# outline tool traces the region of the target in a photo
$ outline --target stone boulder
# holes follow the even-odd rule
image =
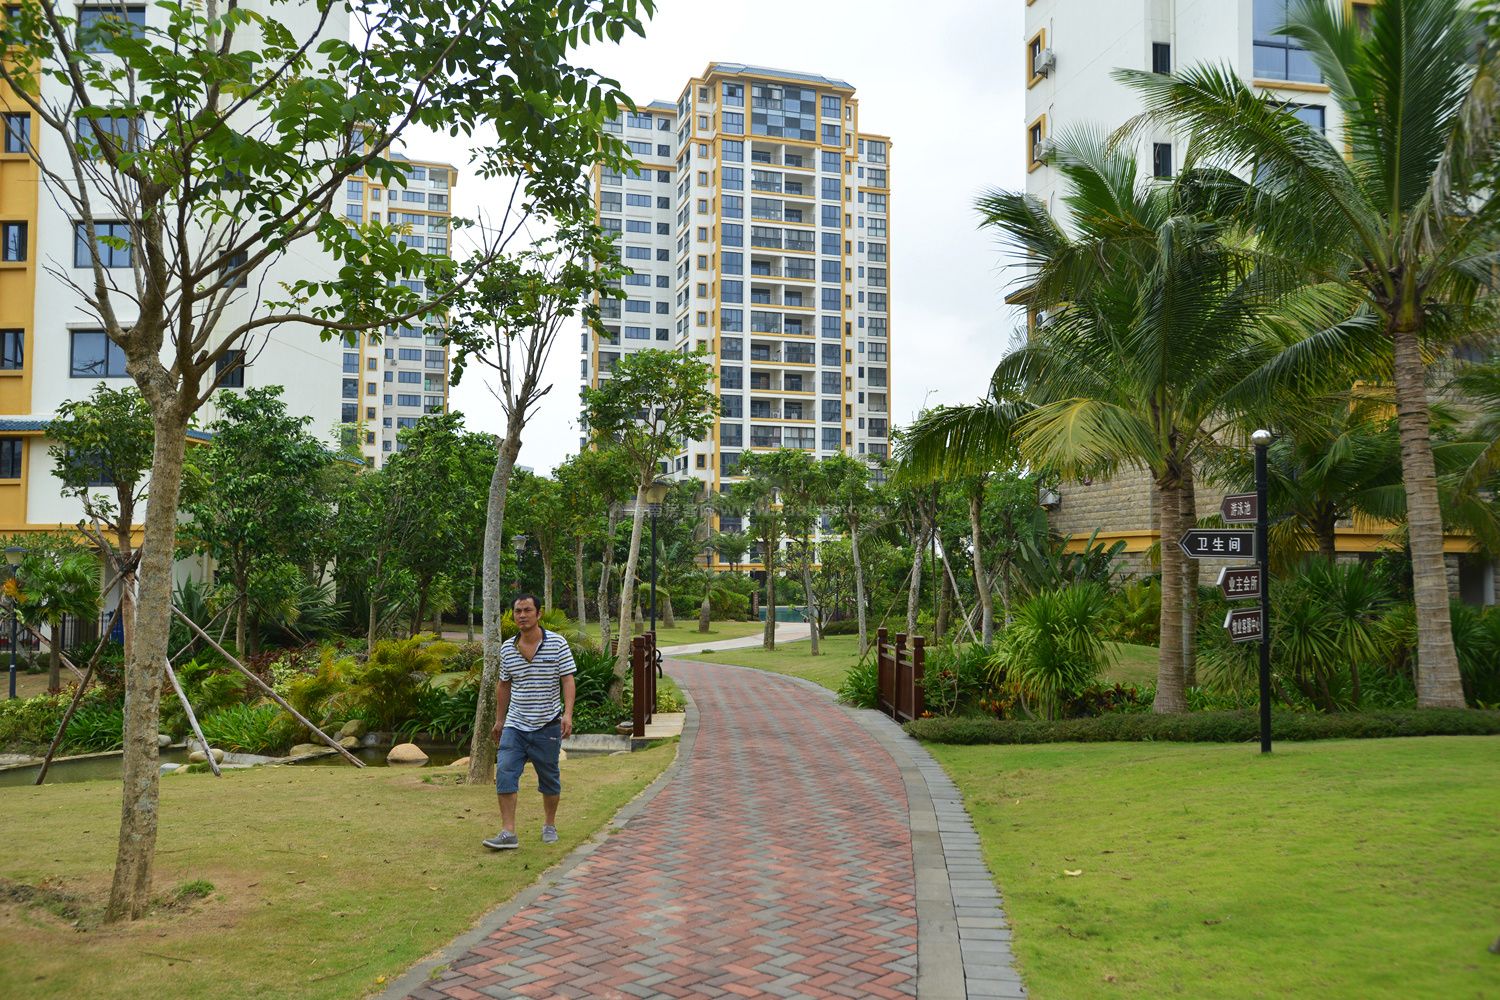
[[[560,748],[559,753],[559,762],[566,761],[568,758],[568,754],[566,750]]]
[[[162,763],[159,768],[159,772],[163,775],[170,774],[179,769],[179,765],[175,763]]]
[[[471,762],[471,758],[468,755],[455,761],[448,766],[455,768],[468,768]]]
[[[208,755],[200,749],[192,751],[189,755],[188,759],[189,763],[206,763],[208,759]],[[216,763],[222,763],[225,755],[221,749],[215,748],[211,748],[211,752]]]
[[[287,755],[291,757],[297,757],[319,752],[327,748],[324,744],[303,743],[295,745],[289,750]]]
[[[337,735],[340,739],[348,737],[352,737],[357,740],[365,736],[368,731],[368,726],[363,720],[357,719],[351,719],[342,726]]]
[[[358,748],[360,745],[359,737],[352,735],[346,735],[339,739],[340,746],[350,750]]]
[[[158,734],[157,741],[157,745],[159,749],[168,747],[171,743],[171,737],[166,734]]]
[[[388,764],[401,765],[407,764],[416,765],[426,764],[429,759],[427,754],[414,744],[410,743],[404,743],[393,746],[387,755]]]

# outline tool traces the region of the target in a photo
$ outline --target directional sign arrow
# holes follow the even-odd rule
[[[1227,567],[1221,569],[1216,583],[1227,600],[1257,599],[1261,596],[1262,579],[1260,569],[1256,567],[1231,568]]]
[[[1248,608],[1232,609],[1226,615],[1223,626],[1229,633],[1232,642],[1248,642],[1261,640],[1264,634],[1264,620],[1261,608]]]
[[[1252,523],[1257,520],[1258,512],[1257,494],[1253,493],[1227,495],[1222,501],[1220,510],[1222,518],[1226,523]]]
[[[1183,552],[1191,558],[1243,559],[1255,556],[1253,530],[1214,529],[1191,529],[1182,536],[1178,543]]]

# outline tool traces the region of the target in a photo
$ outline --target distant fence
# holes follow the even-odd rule
[[[656,634],[648,630],[645,634],[633,637],[631,649],[632,683],[632,737],[639,738],[645,737],[645,728],[652,720],[656,703],[659,655],[656,646]]]
[[[900,723],[921,717],[925,710],[923,688],[925,653],[925,639],[921,636],[912,636],[911,649],[907,650],[907,634],[898,632],[893,644],[888,644],[886,627],[877,629],[878,709]]]

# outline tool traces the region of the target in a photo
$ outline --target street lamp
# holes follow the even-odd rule
[[[17,698],[17,668],[16,649],[18,637],[16,610],[16,598],[13,593],[9,598],[11,616],[10,629],[9,674],[9,699]],[[5,550],[5,558],[10,570],[12,579],[15,579],[16,572],[26,552],[25,548],[18,546],[8,546]]]
[[[658,477],[647,487],[645,494],[651,514],[651,575],[650,620],[649,630],[654,636],[656,629],[657,591],[657,520],[660,508],[672,485],[671,481]]]
[[[519,533],[513,536],[512,542],[515,554],[516,562],[516,578],[514,582],[514,590],[519,591],[521,584],[520,578],[521,574],[520,561],[528,541],[528,536],[523,533]]]

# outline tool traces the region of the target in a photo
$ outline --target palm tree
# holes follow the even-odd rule
[[[949,444],[981,438],[996,455],[1012,437],[1027,464],[1065,476],[1109,475],[1122,465],[1142,465],[1152,476],[1162,543],[1161,637],[1155,711],[1184,712],[1184,557],[1173,543],[1184,527],[1182,493],[1200,456],[1214,441],[1244,430],[1233,418],[1265,405],[1264,391],[1246,380],[1282,353],[1295,368],[1307,330],[1343,331],[1337,321],[1348,316],[1353,297],[1327,286],[1294,287],[1289,269],[1257,252],[1253,239],[1216,216],[1219,173],[1187,171],[1171,184],[1138,182],[1136,161],[1087,131],[1061,136],[1053,162],[1070,183],[1071,234],[1032,197],[1008,192],[988,193],[978,202],[985,224],[1017,251],[1024,274],[1021,293],[1042,317],[1027,343],[1001,361],[993,376],[990,399],[950,421]]]
[[[29,551],[17,569],[14,581],[17,609],[21,619],[31,626],[45,625],[49,630],[49,693],[57,693],[61,687],[62,623],[67,616],[82,620],[97,618],[101,604],[99,560],[95,554],[70,542],[44,540]]]
[[[1252,177],[1241,207],[1268,245],[1300,257],[1310,271],[1358,292],[1378,321],[1371,330],[1346,332],[1377,339],[1389,354],[1385,375],[1394,383],[1419,627],[1418,704],[1459,707],[1465,703],[1452,634],[1443,550],[1444,532],[1432,444],[1426,353],[1444,335],[1464,326],[1466,308],[1492,281],[1500,197],[1490,177],[1500,128],[1493,106],[1498,85],[1495,56],[1466,0],[1391,0],[1375,5],[1365,30],[1339,6],[1320,0],[1297,0],[1283,31],[1307,49],[1344,113],[1345,124],[1337,145],[1271,98],[1256,93],[1229,67],[1199,66],[1171,76],[1119,70],[1119,76],[1142,93],[1148,121],[1179,128],[1191,136],[1194,152]]]

